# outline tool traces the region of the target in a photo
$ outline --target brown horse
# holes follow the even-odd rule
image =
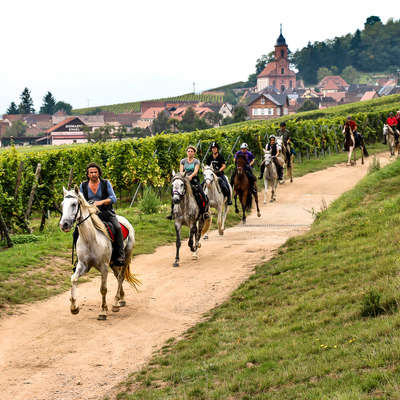
[[[252,197],[254,197],[256,204],[257,212],[257,216],[260,217],[261,215],[259,208],[257,190],[255,193],[251,193],[251,187],[249,179],[246,174],[245,168],[246,170],[247,161],[245,157],[239,154],[235,162],[237,167],[236,172],[234,179],[234,190],[235,212],[239,214],[239,210],[237,206],[237,196],[239,196],[239,199],[242,206],[242,221],[244,225],[246,222],[246,217],[245,212],[251,210],[252,202]],[[256,190],[257,188],[255,183]]]
[[[351,130],[350,126],[346,124],[343,129],[343,133],[345,136],[345,140],[344,147],[347,152],[348,150],[348,160],[347,164],[348,166],[352,165],[356,165],[356,149],[360,147],[361,153],[361,164],[364,164],[364,156],[368,157],[369,155],[365,145],[363,137],[359,134],[355,135],[355,133]],[[353,154],[355,159],[351,160],[352,154]]]

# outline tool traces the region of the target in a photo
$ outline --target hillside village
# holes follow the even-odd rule
[[[241,120],[248,119],[253,120],[270,119],[312,109],[319,109],[371,99],[392,94],[400,93],[400,87],[395,76],[377,77],[373,84],[349,84],[340,75],[326,75],[315,87],[305,87],[303,80],[297,79],[295,71],[291,69],[289,58],[289,47],[281,31],[274,46],[274,57],[257,76],[256,86],[233,88],[232,91],[236,97],[233,102],[224,101],[224,87],[204,92],[196,99],[196,95],[191,96],[191,100],[185,100],[185,96],[163,100],[145,101],[140,103],[140,111],[132,110],[128,112],[114,112],[109,110],[107,106],[95,109],[95,115],[85,115],[76,110],[75,115],[69,115],[62,110],[52,114],[4,114],[0,120],[0,144],[4,146],[11,143],[37,145],[46,144],[53,145],[79,143],[98,140],[101,134],[102,140],[116,140],[125,137],[137,137],[151,135],[167,129],[155,130],[155,121],[161,117],[168,123],[168,130],[172,132],[185,131],[180,127],[185,115],[190,109],[197,121],[203,121],[205,127],[237,122],[234,116],[236,110],[242,110]],[[24,128],[22,133],[11,135],[10,130],[17,123]],[[203,101],[204,96],[211,100]]]

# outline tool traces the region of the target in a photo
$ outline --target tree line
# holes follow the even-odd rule
[[[63,111],[70,116],[72,113],[72,105],[63,101],[57,101],[49,90],[43,98],[43,102],[38,113],[43,114],[48,114],[52,115],[59,111]],[[8,114],[34,114],[35,110],[33,101],[30,90],[26,86],[20,96],[20,102],[18,105],[14,102],[11,103],[6,112]]]
[[[393,74],[399,73],[400,65],[400,20],[389,19],[385,25],[378,16],[371,16],[366,19],[363,30],[357,29],[354,34],[349,33],[346,35],[323,41],[309,42],[307,46],[293,53],[289,52],[289,62],[299,71],[297,76],[309,84],[314,84],[327,75],[340,75],[350,83],[355,83],[361,72],[383,72]],[[256,60],[255,73],[249,75],[247,85],[256,86],[257,76],[269,62],[274,61],[274,50]]]

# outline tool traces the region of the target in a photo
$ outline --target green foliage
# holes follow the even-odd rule
[[[342,77],[347,83],[352,84],[359,82],[360,74],[353,66],[349,65],[350,66],[345,67],[342,72],[341,75]]]
[[[140,101],[136,102],[124,103],[111,105],[107,105],[96,107],[91,107],[78,109],[74,109],[73,112],[75,114],[79,114],[86,115],[96,109],[98,113],[98,111],[111,111],[115,113],[136,112],[141,112],[141,104],[148,102],[205,102],[218,103],[222,104],[224,101],[224,97],[216,95],[208,94],[197,94],[191,93],[184,95],[164,98],[149,100],[141,102]]]
[[[53,96],[49,90],[46,95],[43,98],[43,104],[40,109],[40,113],[49,114],[53,115],[56,111],[56,102]]]
[[[309,111],[318,109],[318,105],[316,103],[309,99],[307,99],[303,104],[297,111],[300,112]]]
[[[368,169],[368,173],[370,174],[380,170],[380,168],[381,168],[379,159],[376,158],[376,156],[374,156],[370,165]]]
[[[338,69],[337,73],[342,74],[346,67],[353,66],[356,70],[364,72],[379,72],[388,71],[391,66],[395,66],[399,67],[400,51],[400,20],[389,19],[386,24],[382,24],[379,17],[371,16],[367,20],[363,31],[357,30],[354,34],[350,34],[321,42],[308,43],[308,45],[302,49],[295,52],[293,56],[293,62],[299,71],[299,75],[308,83],[317,83],[317,71],[321,68],[325,68],[330,69],[333,74],[332,66],[336,66]],[[349,79],[355,79],[353,72]],[[345,74],[349,74],[347,70]]]
[[[20,97],[21,103],[20,101],[19,108],[19,113],[24,114],[30,114],[35,112],[35,110],[33,106],[33,102],[30,91],[26,86],[25,88],[21,94]]]
[[[325,67],[319,67],[317,71],[317,77],[318,81],[320,81],[325,77],[331,75],[333,75],[332,71],[329,68]]]
[[[55,106],[55,112],[59,111],[63,111],[68,115],[72,115],[72,105],[63,101],[58,101]]]
[[[14,103],[16,102],[11,102],[10,106],[9,107],[6,112],[8,114],[19,114],[19,110],[16,104]]]
[[[5,133],[5,137],[9,137],[13,136],[15,138],[23,137],[27,129],[27,126],[25,122],[21,120],[16,120],[11,126],[7,128]]]
[[[142,199],[139,203],[139,209],[145,214],[151,214],[158,213],[159,209],[161,205],[161,202],[154,190],[150,187],[147,187],[144,191]]]
[[[362,300],[362,304],[361,315],[364,317],[375,317],[383,313],[384,311],[383,307],[382,307],[380,302],[381,300],[381,294],[374,290],[370,290],[363,298]]]

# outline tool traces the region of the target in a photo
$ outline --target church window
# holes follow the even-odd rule
[[[281,49],[281,57],[284,57],[284,51],[285,50]]]
[[[281,68],[281,73],[283,76],[284,72],[284,68]]]

